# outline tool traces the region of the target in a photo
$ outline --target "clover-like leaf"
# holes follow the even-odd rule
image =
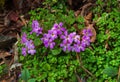
[[[51,50],[51,51],[53,55],[57,55],[61,53],[62,49],[60,48],[55,49]]]
[[[21,74],[21,79],[25,81],[26,82],[27,82],[30,77],[30,75],[28,69],[24,69]]]
[[[110,67],[108,67],[104,69],[103,72],[105,74],[109,76],[109,77],[113,77],[117,75],[118,70],[116,68]]]

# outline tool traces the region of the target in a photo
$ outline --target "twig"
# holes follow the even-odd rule
[[[81,78],[79,76],[76,71],[75,69],[75,74],[78,80],[78,82],[82,82]]]
[[[118,77],[117,78],[117,82],[119,82],[120,78],[120,67],[119,65]]]
[[[41,63],[46,55],[48,54],[48,48],[45,53],[44,53],[42,58],[40,62]]]
[[[82,7],[81,16],[84,16],[86,9],[90,6],[92,6],[92,3],[89,3],[87,4]]]
[[[24,16],[20,16],[20,18],[25,26],[27,26],[26,19],[25,21]]]
[[[1,63],[0,61],[0,66],[5,63],[4,62],[3,60]]]
[[[80,66],[83,70],[94,78],[96,78],[92,73],[83,66],[82,65],[80,55],[79,57],[78,53],[76,53],[77,60],[79,61]]]

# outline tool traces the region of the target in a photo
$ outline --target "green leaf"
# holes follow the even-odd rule
[[[33,79],[29,79],[28,82],[35,82],[37,80]]]
[[[24,69],[21,74],[21,79],[25,81],[29,81],[27,80],[31,77],[30,76],[28,69]]]
[[[35,38],[34,42],[35,46],[37,46],[43,43],[40,41],[40,38]]]
[[[44,63],[43,69],[46,71],[50,70],[51,68],[49,64],[47,62],[45,65]]]
[[[60,48],[56,48],[58,49],[51,50],[51,51],[53,55],[57,55],[61,53],[62,49]]]
[[[37,78],[38,80],[38,82],[40,82],[47,77],[47,73],[45,72],[44,71],[42,75],[41,73],[41,76]]]
[[[24,60],[25,57],[24,56],[20,56],[20,60]]]
[[[118,70],[112,67],[108,67],[104,69],[103,72],[105,74],[109,76],[109,77],[113,77],[117,75]]]
[[[48,82],[56,82],[54,78],[53,77],[49,77],[48,80]]]

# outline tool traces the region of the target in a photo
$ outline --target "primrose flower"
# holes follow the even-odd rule
[[[44,44],[46,48],[50,47],[50,49],[53,49],[55,45],[55,44],[56,43],[51,40],[47,41],[49,42],[44,43]]]
[[[30,40],[26,42],[25,45],[28,49],[34,49],[35,47],[32,40]]]
[[[80,35],[77,35],[76,32],[71,33],[69,35],[74,39],[72,40],[76,43],[80,43]]]
[[[29,49],[28,52],[28,54],[34,55],[36,52],[36,50],[34,49]]]
[[[90,45],[90,37],[86,36],[83,36],[82,39],[82,43],[84,47],[86,47]]]
[[[79,52],[86,50],[85,49],[84,45],[79,43],[80,44],[74,44],[72,48],[72,51]]]
[[[44,34],[42,38],[41,39],[46,48],[50,47],[48,48],[53,49],[55,45],[55,42],[54,41],[57,37],[56,32],[54,31],[49,30],[48,34]]]
[[[91,37],[93,35],[91,29],[85,29],[81,32],[83,32],[83,35]]]
[[[77,35],[75,36],[74,37],[74,42],[79,43],[80,43],[80,37],[81,36]]]
[[[24,32],[21,38],[21,42],[24,43],[28,41],[27,38],[27,34],[25,33]]]
[[[37,20],[33,20],[32,23],[32,28],[39,28],[39,24]]]
[[[67,31],[65,31],[63,36],[62,34],[60,38],[63,39],[63,43],[70,43],[70,45],[73,41],[72,35],[73,36],[71,33],[69,36]]]
[[[48,33],[50,37],[50,39],[55,40],[58,36],[57,35],[57,31],[53,30],[49,30]]]
[[[60,46],[63,50],[64,51],[71,51],[71,44],[67,43],[66,41],[66,43],[62,42],[60,45]]]
[[[42,42],[45,43],[49,41],[50,37],[50,35],[45,33],[41,39]]]
[[[33,55],[36,53],[35,47],[32,40],[28,40],[27,37],[28,36],[24,33],[22,37],[22,40],[21,41],[24,46],[22,49],[22,53],[25,57],[27,54],[27,53]]]
[[[36,52],[35,47],[32,40],[28,40],[30,41],[27,41],[25,45],[28,51],[27,50],[28,54],[34,55]]]
[[[55,23],[52,28],[51,30],[55,30],[57,33],[57,35],[60,35],[65,31],[67,30],[63,27],[63,23],[61,21],[59,24]]]
[[[35,19],[32,23],[32,32],[31,30],[30,34],[35,33],[37,34],[38,37],[41,33],[42,35],[42,30],[43,30],[39,25],[38,21],[36,20]]]
[[[22,53],[25,57],[27,54],[27,49],[24,47],[22,47]]]

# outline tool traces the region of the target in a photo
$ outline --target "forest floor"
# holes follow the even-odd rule
[[[1,9],[0,14],[0,65],[6,65],[6,68],[4,70],[4,74],[2,75],[0,75],[0,82],[18,82],[19,76],[18,76],[21,70],[21,65],[18,61],[19,58],[17,48],[17,43],[18,39],[20,39],[22,27],[27,25],[29,21],[30,17],[31,16],[27,13],[31,10],[33,10],[39,7],[43,7],[42,2],[43,4],[44,0],[6,0],[5,4],[3,9]],[[89,10],[93,7],[96,6],[95,1],[97,0],[67,0],[69,1],[65,4],[70,6],[69,7],[68,9],[70,9],[74,10],[74,12],[75,17],[76,17],[80,15],[84,17],[85,21],[85,25],[92,30],[94,36],[92,36],[91,41],[92,42],[94,42],[96,38],[96,32],[94,28],[95,22],[93,22],[93,13]],[[77,27],[75,23],[74,26],[77,30]],[[88,70],[85,71],[89,72]],[[106,46],[107,48],[107,43]]]

